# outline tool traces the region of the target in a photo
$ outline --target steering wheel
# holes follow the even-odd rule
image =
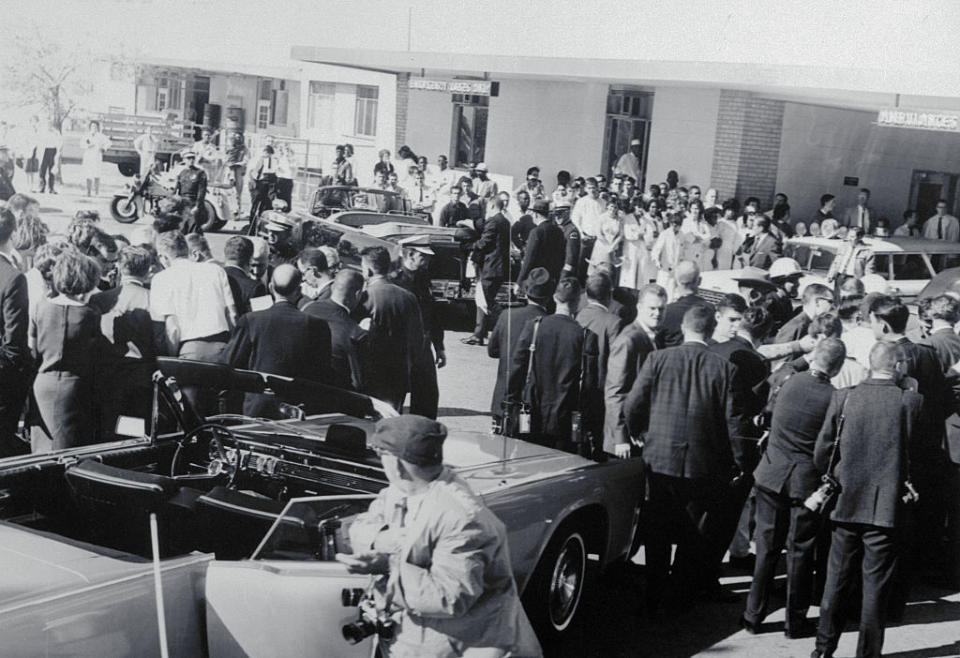
[[[182,438],[178,440],[178,445],[171,461],[171,477],[176,476],[179,471],[181,455],[187,447],[197,442],[198,438],[206,431],[211,435],[208,444],[209,449],[210,461],[207,468],[210,475],[218,475],[226,472],[229,476],[228,486],[232,486],[241,468],[241,459],[239,443],[234,432],[227,427],[218,423],[204,423],[184,434]],[[234,450],[235,457],[232,463],[224,448],[224,443],[228,443]]]

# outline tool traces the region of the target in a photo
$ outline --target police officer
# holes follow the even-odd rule
[[[563,232],[565,243],[564,256],[564,263],[561,276],[576,276],[580,260],[581,244],[581,234],[571,219],[570,206],[569,202],[562,202],[554,208],[554,219]]]
[[[204,204],[208,181],[206,171],[196,166],[196,152],[188,151],[183,155],[186,166],[178,175],[175,188],[175,193],[184,199],[184,218],[183,233],[201,232],[206,219]]]
[[[435,420],[438,410],[439,394],[437,380],[437,369],[447,364],[443,340],[444,332],[434,301],[428,269],[431,257],[435,255],[430,245],[429,235],[418,235],[399,240],[401,255],[399,264],[390,275],[390,281],[414,294],[419,304],[424,331],[424,343],[421,355],[415,358],[411,375],[410,413],[422,415]]]
[[[541,656],[539,645],[522,607],[511,569],[505,526],[459,476],[443,464],[443,442],[448,432],[444,425],[414,414],[379,420],[369,441],[379,454],[390,485],[379,493],[367,512],[358,515],[348,530],[353,554],[336,556],[353,573],[374,574],[378,607],[396,623],[394,638],[380,642],[381,654],[393,658],[408,657],[489,656]]]

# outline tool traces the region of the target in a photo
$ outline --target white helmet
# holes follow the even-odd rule
[[[774,261],[771,265],[769,271],[769,275],[770,279],[785,278],[790,276],[803,274],[798,262],[792,258],[787,257],[783,257]]]

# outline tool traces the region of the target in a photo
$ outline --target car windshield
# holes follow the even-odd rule
[[[365,188],[361,189],[342,187],[321,187],[314,196],[313,214],[317,214],[344,209],[368,210],[385,213],[390,212],[406,212],[410,210],[408,201],[394,192],[383,190]]]
[[[880,254],[875,256],[875,264],[876,273],[889,280],[927,280],[933,278],[926,261],[932,266],[935,273],[957,264],[958,256],[942,255],[927,256],[918,252],[901,255]],[[841,244],[838,240],[836,249],[825,248],[800,242],[787,242],[784,246],[784,256],[794,258],[804,270],[820,274],[826,274]]]

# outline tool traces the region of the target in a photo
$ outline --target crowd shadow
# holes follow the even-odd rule
[[[913,650],[890,653],[885,653],[886,658],[940,658],[960,656],[960,640],[950,644]]]

